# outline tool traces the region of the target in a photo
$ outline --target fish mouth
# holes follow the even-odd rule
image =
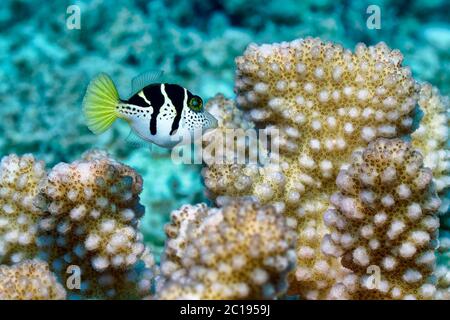
[[[206,127],[205,125],[204,129],[214,129],[218,127],[218,121],[213,115],[208,112],[205,112],[205,115],[208,121]]]

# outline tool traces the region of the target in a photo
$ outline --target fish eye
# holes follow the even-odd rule
[[[190,109],[197,112],[201,111],[203,106],[203,103],[201,98],[197,96],[195,96],[191,98],[188,103]]]

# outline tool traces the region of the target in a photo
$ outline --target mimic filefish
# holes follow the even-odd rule
[[[133,131],[139,138],[166,148],[171,148],[178,144],[183,137],[188,134],[193,134],[194,130],[199,129],[205,130],[217,127],[217,120],[203,108],[203,103],[202,99],[185,88],[176,84],[164,83],[153,83],[161,74],[151,72],[142,74],[132,80],[132,93],[129,98],[124,100],[120,98],[117,90],[111,78],[106,73],[101,73],[91,80],[83,101],[83,111],[88,128],[95,134],[100,134],[106,131],[117,118],[127,121]]]

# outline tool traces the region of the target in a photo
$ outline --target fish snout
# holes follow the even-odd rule
[[[214,129],[218,127],[218,121],[213,115],[208,112],[205,111],[205,115],[206,119],[204,126],[204,129]]]

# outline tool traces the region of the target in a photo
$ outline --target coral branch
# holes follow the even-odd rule
[[[448,145],[448,127],[450,123],[448,114],[450,107],[450,102],[448,97],[441,96],[437,89],[428,84],[424,84],[421,89],[419,99],[419,105],[424,114],[419,127],[412,135],[412,145],[424,155],[424,165],[432,170],[433,176],[437,191],[443,202],[439,211],[443,214],[447,213],[449,208],[449,202],[448,195],[450,184],[450,151]]]
[[[268,299],[276,297],[284,293],[287,287],[286,278],[288,272],[292,269],[295,262],[294,246],[295,242],[295,220],[285,218],[269,206],[262,207],[250,201],[239,201],[225,204],[222,208],[207,208],[205,204],[194,206],[185,206],[171,213],[172,221],[166,228],[167,240],[166,249],[161,268],[164,280],[159,289],[159,298],[164,299]]]
[[[331,233],[325,236],[322,242],[322,250],[327,254],[337,257],[342,257],[341,263],[355,273],[346,277],[341,287],[337,286],[335,292],[337,298],[348,297],[355,299],[432,299],[435,292],[435,287],[430,277],[434,271],[435,261],[436,238],[439,222],[437,211],[440,205],[440,201],[433,187],[431,170],[423,167],[423,159],[420,153],[412,149],[409,144],[399,139],[378,139],[362,152],[355,152],[350,167],[340,172],[336,181],[340,190],[331,197],[332,205],[324,215],[325,224],[331,229]],[[368,272],[370,267],[378,269],[377,279],[372,278]]]
[[[65,283],[69,275],[65,270],[71,265],[79,266],[81,272],[81,291],[71,291],[86,298],[139,298],[150,292],[153,259],[145,249],[138,227],[140,218],[145,210],[139,203],[139,194],[142,189],[142,179],[133,169],[114,160],[104,153],[97,150],[86,154],[83,159],[70,164],[60,163],[49,172],[47,180],[42,184],[40,195],[35,201],[45,212],[39,223],[39,236],[40,256],[50,263],[52,269]]]
[[[47,263],[36,261],[27,260],[10,267],[4,265],[0,266],[0,300],[64,300],[66,297],[66,293],[63,287],[57,282],[56,278],[49,269]]]
[[[37,228],[36,224],[41,215],[40,210],[33,205],[33,199],[38,192],[39,181],[45,177],[45,165],[42,161],[38,161],[30,154],[19,157],[13,154],[2,158],[0,166],[0,264],[14,264],[34,257],[38,249],[35,244]]]

